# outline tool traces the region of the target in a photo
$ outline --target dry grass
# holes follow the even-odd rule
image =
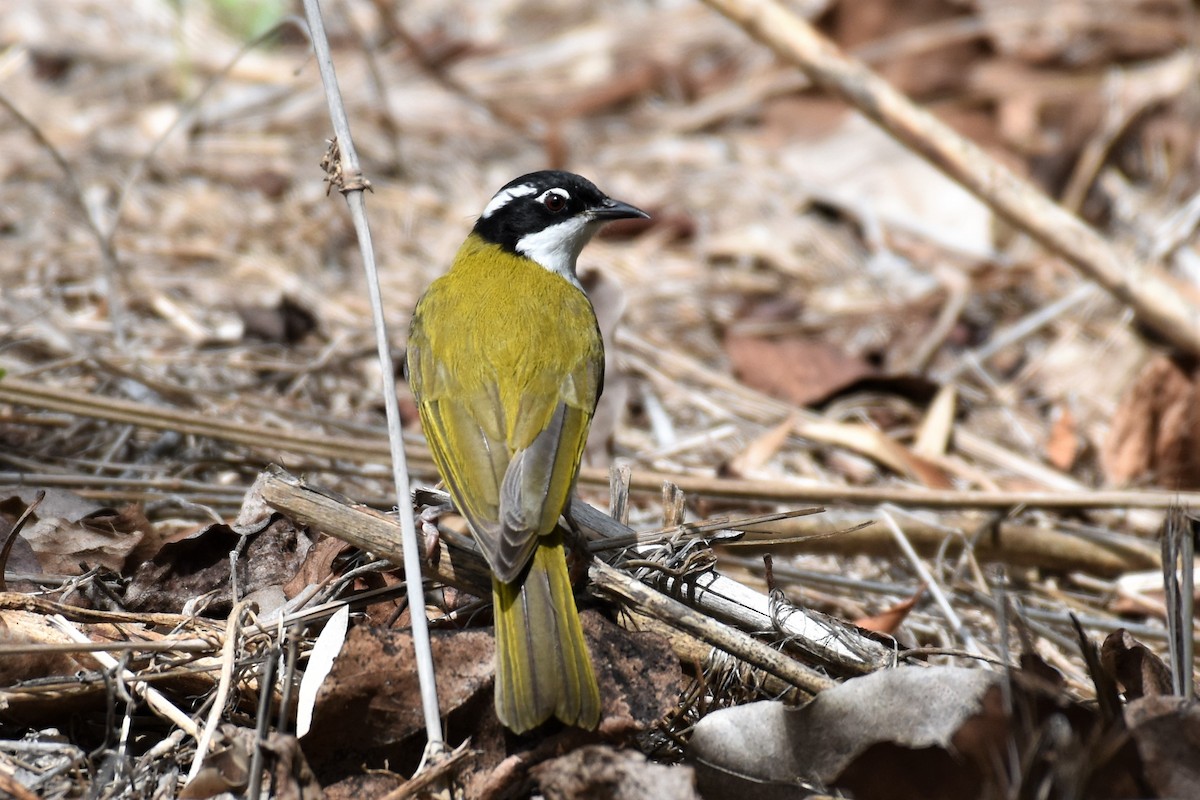
[[[607,336],[619,367],[609,380],[612,419],[589,465],[600,474],[614,461],[711,487],[690,496],[689,516],[746,515],[780,507],[778,496],[730,498],[724,479],[901,491],[1070,492],[1113,489],[1100,456],[1122,396],[1153,352],[1120,304],[1083,280],[830,101],[799,92],[806,82],[704,5],[679,3],[540,4],[517,0],[469,5],[420,0],[399,6],[355,1],[329,5],[338,70],[373,195],[367,199],[396,350],[421,289],[441,271],[493,190],[517,174],[553,164],[593,177],[608,193],[654,211],[659,223],[638,235],[602,238],[587,249],[582,266],[602,273],[597,308],[620,321]],[[0,95],[30,123],[0,113],[0,365],[11,379],[190,414],[256,435],[247,441],[118,421],[94,410],[63,412],[29,403],[0,406],[0,480],[69,487],[112,503],[136,498],[164,531],[232,515],[263,464],[277,462],[350,496],[389,505],[380,398],[363,283],[343,203],[327,196],[318,165],[329,131],[317,73],[295,34],[236,59],[241,44],[201,8],[141,0],[123,6],[42,0],[0,17]],[[1154,109],[1109,101],[1094,66],[1121,69],[1120,58],[1161,65],[1185,50],[1169,25],[1144,30],[1145,53],[1094,53],[1086,64],[1017,50],[979,17],[984,46],[940,68],[964,73],[922,98],[1009,163],[1050,185],[1064,182],[1044,164],[1101,148],[1106,166],[1068,183],[1116,247],[1139,256],[1166,249],[1183,297],[1196,292],[1191,219],[1170,215],[1197,189],[1187,170],[1195,143],[1185,130],[1195,89],[1161,89]],[[1165,631],[1152,591],[1133,590],[1130,576],[1036,569],[1036,557],[1000,572],[964,548],[923,550],[922,570],[884,541],[868,555],[834,545],[810,553],[802,542],[776,548],[775,581],[792,601],[854,620],[892,606],[932,577],[959,619],[925,597],[896,634],[906,642],[1004,659],[1010,632],[997,626],[997,584],[1006,584],[1036,648],[1083,695],[1092,692],[1067,614],[1099,636],[1123,625],[1165,654]],[[1161,511],[1135,508],[1077,511],[1022,506],[982,511],[878,508],[832,510],[825,531],[882,517],[968,544],[1003,526],[1055,532],[1130,554],[1128,569],[1152,559]],[[761,390],[764,372],[800,369],[801,383],[822,384],[829,376],[769,354],[735,365],[725,341],[731,332],[820,343],[834,352],[832,371],[853,362],[876,376],[809,412]],[[297,340],[247,338],[247,319],[261,326],[285,297],[314,315],[318,330]],[[271,440],[272,432],[361,443],[338,458]],[[895,81],[906,38],[888,31],[867,55]],[[665,511],[635,479],[630,524],[656,529]],[[763,586],[762,559],[725,548],[720,563],[743,581]],[[1057,121],[1069,112],[1109,120],[1091,137]],[[408,430],[420,479],[433,478],[413,427]],[[934,412],[933,394],[953,383],[952,413]],[[1102,25],[1076,34],[1097,46],[1114,35]],[[72,173],[68,180],[29,127],[55,148]],[[591,482],[584,496],[603,505],[607,491]],[[1155,474],[1122,476],[1154,486]]]

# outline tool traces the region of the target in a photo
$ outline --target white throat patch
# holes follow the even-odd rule
[[[536,192],[536,188],[529,184],[523,184],[516,186],[504,189],[498,192],[489,202],[480,216],[485,219],[489,217],[514,199],[532,194]]]
[[[548,270],[562,276],[576,286],[582,288],[576,274],[576,261],[583,248],[603,224],[580,215],[548,227],[535,233],[527,234],[517,241],[516,250]]]

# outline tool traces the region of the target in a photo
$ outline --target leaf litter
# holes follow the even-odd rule
[[[721,795],[731,775],[779,782],[784,792],[896,797],[1056,796],[1159,797],[1196,795],[1196,705],[1170,677],[1183,657],[1167,621],[1184,591],[1160,575],[1163,497],[1150,491],[1103,503],[1113,489],[1197,491],[1195,358],[1161,353],[1114,300],[1094,291],[977,202],[700,5],[625,2],[593,6],[350,2],[330,9],[339,73],[376,194],[369,200],[395,348],[419,291],[441,271],[490,192],[516,174],[550,164],[585,172],[614,194],[655,210],[652,222],[598,239],[583,256],[609,351],[608,386],[579,485],[584,500],[605,508],[611,463],[630,470],[611,495],[635,530],[685,525],[666,565],[642,567],[642,578],[700,604],[701,575],[732,576],[761,597],[771,630],[736,622],[835,684],[811,695],[632,604],[590,591],[584,615],[608,706],[598,735],[551,729],[516,739],[491,714],[489,612],[470,583],[430,585],[439,688],[452,743],[470,742],[454,768],[467,796]],[[376,797],[404,791],[423,746],[399,570],[330,531],[270,510],[248,488],[275,462],[335,495],[390,510],[376,369],[350,225],[314,172],[329,125],[303,43],[288,36],[233,62],[241,41],[203,6],[73,4],[47,0],[0,19],[10,58],[0,70],[0,92],[58,151],[74,176],[68,181],[22,123],[2,117],[0,297],[0,520],[7,535],[40,488],[49,495],[10,543],[0,604],[0,791],[18,797],[200,797],[247,791],[261,769],[273,797]],[[1126,251],[1162,261],[1186,297],[1197,295],[1188,10],[1183,2],[909,3],[810,3],[826,32],[1000,159],[1076,209]],[[879,631],[839,634],[865,652],[885,642],[897,668],[862,670],[814,655],[785,617],[801,608]],[[346,640],[317,696],[311,733],[294,738],[300,678],[325,619],[346,602],[353,616]],[[687,525],[817,504],[825,513],[750,526],[703,544],[686,544]],[[922,506],[923,490],[1012,493],[1008,504]],[[462,552],[462,521],[434,513],[440,551]],[[1095,505],[1061,509],[1052,496],[1091,491]],[[411,425],[416,476],[436,480]],[[110,259],[88,227],[115,223]],[[662,478],[693,488],[662,502]],[[854,756],[830,759],[819,746],[837,741]],[[887,513],[909,543],[906,556],[882,516]],[[186,103],[210,79],[215,86],[194,109]],[[877,493],[839,501],[841,487]],[[955,713],[932,713],[939,696]]]

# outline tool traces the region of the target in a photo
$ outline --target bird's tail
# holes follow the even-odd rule
[[[556,532],[541,538],[527,571],[516,582],[504,583],[493,577],[496,639],[496,676],[495,705],[500,722],[516,733],[526,732],[554,716],[564,723],[593,730],[599,722],[600,710],[599,692],[572,592],[561,533]]]

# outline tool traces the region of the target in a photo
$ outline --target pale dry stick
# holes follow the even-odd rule
[[[917,347],[894,369],[898,373],[924,373],[929,363],[940,349],[953,330],[966,306],[970,295],[968,279],[960,273],[947,270],[939,270],[942,276],[942,283],[946,286],[948,296],[939,313],[929,333],[922,337]]]
[[[709,618],[703,609],[693,609],[611,567],[605,569],[603,579],[597,571],[602,562],[594,558],[589,572],[593,585],[603,584],[613,593],[631,600],[640,608],[642,601],[650,602],[655,609],[645,608],[646,613],[726,649],[738,658],[765,669],[785,681],[810,691],[827,685],[828,679],[796,661],[773,650],[772,646],[734,629],[727,635],[716,630],[729,627]],[[270,470],[259,484],[266,503],[297,521],[393,561],[403,556],[394,534],[397,521],[364,509],[351,507],[304,486],[294,478],[278,470]],[[490,584],[490,572],[479,553],[442,546],[437,562],[431,568],[433,577],[479,596]],[[577,500],[571,507],[572,518],[585,529],[625,536],[634,532],[602,513]],[[850,628],[840,627],[839,632],[839,650],[850,640],[857,638],[856,652],[870,652],[879,646]],[[804,643],[805,650],[821,650],[825,638]],[[703,593],[696,601],[702,605],[712,599],[712,593]],[[829,636],[828,622],[819,625],[821,637]],[[842,655],[831,653],[828,661],[838,662]],[[685,615],[687,620],[676,620],[676,613]]]
[[[1129,543],[1101,543],[1054,530],[1002,520],[994,527],[983,528],[984,520],[981,516],[954,515],[944,525],[925,519],[925,515],[907,513],[905,536],[918,553],[928,556],[937,553],[949,538],[953,552],[969,545],[956,534],[962,530],[986,530],[970,547],[978,559],[1059,571],[1083,572],[1110,576],[1140,569],[1156,569],[1160,565],[1157,553],[1132,537]],[[870,510],[846,510],[838,509],[816,516],[800,516],[754,525],[745,524],[738,527],[746,532],[736,540],[719,542],[725,552],[793,544],[792,551],[810,554],[869,555],[887,557],[895,555],[895,545],[891,534]]]
[[[1160,60],[1132,67],[1117,67],[1110,69],[1106,76],[1103,88],[1107,100],[1105,117],[1098,132],[1087,142],[1079,156],[1062,195],[1062,205],[1072,211],[1078,211],[1113,146],[1133,121],[1147,109],[1176,97],[1194,85],[1196,69],[1194,51],[1186,49]]]
[[[743,660],[811,694],[815,694],[834,685],[834,681],[802,663],[756,641],[748,634],[714,620],[702,612],[694,609],[636,580],[597,559],[588,571],[593,585],[605,595],[632,603],[642,612],[724,651],[734,653]]]
[[[132,686],[134,691],[145,699],[150,708],[195,739],[199,738],[200,730],[192,719],[171,703],[162,693],[147,685],[129,670],[122,670],[122,678]],[[82,632],[61,615],[56,614],[47,618],[51,624],[73,640],[86,645],[92,641]],[[112,656],[105,652],[95,652],[92,656],[106,669],[116,670],[121,666]]]
[[[1157,224],[1151,238],[1150,257],[1157,260],[1165,258],[1173,254],[1191,238],[1200,224],[1200,192],[1196,192],[1184,203]]]
[[[1017,343],[1040,330],[1069,311],[1093,298],[1098,291],[1093,284],[1086,284],[1078,287],[1070,293],[1041,308],[1036,310],[992,335],[987,343],[967,352],[953,368],[935,373],[933,377],[938,382],[949,382],[956,379],[971,366],[971,362],[982,364],[1004,348]]]
[[[981,199],[998,214],[1060,256],[1135,312],[1142,323],[1183,352],[1200,357],[1200,312],[1148,266],[1134,271],[1101,235],[928,112],[920,108],[860,62],[849,58],[805,21],[776,0],[704,0],[709,5],[738,24],[754,38],[770,47],[777,55],[804,71],[815,83],[845,99],[903,143]]]
[[[966,651],[982,655],[983,651],[979,647],[954,610],[938,582],[910,544],[889,510],[885,507],[881,511],[881,517],[891,532],[898,546],[927,587],[955,635],[962,641]]]
[[[20,610],[43,615],[59,615],[69,620],[92,624],[101,623],[127,624],[136,626],[153,625],[176,629],[188,625],[209,629],[212,633],[219,633],[219,628],[212,623],[201,618],[160,612],[138,613],[84,608],[56,602],[29,594],[13,592],[0,592],[0,610]]]
[[[877,505],[883,503],[912,507],[962,509],[966,508],[1008,510],[1016,507],[1083,510],[1139,508],[1165,509],[1176,503],[1200,508],[1200,492],[1130,491],[968,491],[822,485],[789,480],[747,480],[662,473],[641,469],[632,472],[630,491],[660,493],[663,481],[672,481],[689,495],[726,499],[784,503]],[[387,463],[387,446],[377,439],[293,434],[283,430],[225,420],[211,414],[180,411],[152,405],[85,394],[63,387],[49,387],[7,376],[0,383],[0,402],[119,422],[127,422],[151,429],[172,430],[259,448],[275,453],[283,452],[348,461]],[[762,396],[730,379],[696,365],[679,368],[671,362],[688,360],[674,352],[661,363],[676,377],[692,377],[722,388],[731,387],[740,404],[745,397],[753,419],[771,425],[798,411],[794,406]],[[414,473],[433,478],[437,475],[426,449],[413,445],[409,457]],[[586,467],[579,472],[580,485],[608,488],[608,470]],[[972,446],[982,438],[964,429],[956,431],[956,440]],[[996,457],[1020,458],[993,445],[980,448]],[[7,474],[14,483],[21,483],[21,473],[2,473],[0,483]],[[98,483],[131,479],[96,478]],[[819,416],[800,410],[808,418],[819,420]]]
[[[198,740],[194,759],[184,784],[192,783],[200,771],[217,727],[220,722],[232,683],[238,646],[240,639],[242,617],[252,605],[252,601],[243,600],[234,605],[227,622],[221,657],[221,669],[216,693],[204,728]]]
[[[210,412],[184,411],[139,402],[92,395],[65,387],[44,385],[6,376],[0,383],[0,402],[23,405],[114,422],[135,424],[143,427],[211,437],[229,442],[280,452],[302,453],[334,459],[359,460],[385,463],[389,455],[388,445],[376,439],[330,436],[313,433],[297,433],[277,428],[250,425],[223,418]]]
[[[172,652],[203,653],[212,651],[214,647],[213,643],[200,639],[192,639],[178,640],[165,639],[156,641],[90,642],[86,644],[69,642],[28,644],[16,643],[4,643],[3,655],[7,656],[89,652]]]
[[[965,453],[975,458],[1003,468],[1037,482],[1051,490],[1074,493],[1082,495],[1088,493],[1086,485],[1055,469],[1001,446],[989,439],[969,431],[960,430],[955,433],[955,441],[958,448]]]
[[[369,225],[366,217],[364,192],[370,185],[363,175],[351,135],[349,121],[341,96],[318,0],[303,0],[316,60],[324,86],[335,137],[330,178],[345,198],[353,220],[363,262],[375,331],[388,431],[389,451],[398,506],[405,510],[399,513],[407,596],[412,613],[410,623],[428,745],[419,770],[430,759],[445,752],[440,718],[433,659],[424,602],[421,555],[411,508],[411,491],[402,436],[398,401],[392,378],[395,374]]]

